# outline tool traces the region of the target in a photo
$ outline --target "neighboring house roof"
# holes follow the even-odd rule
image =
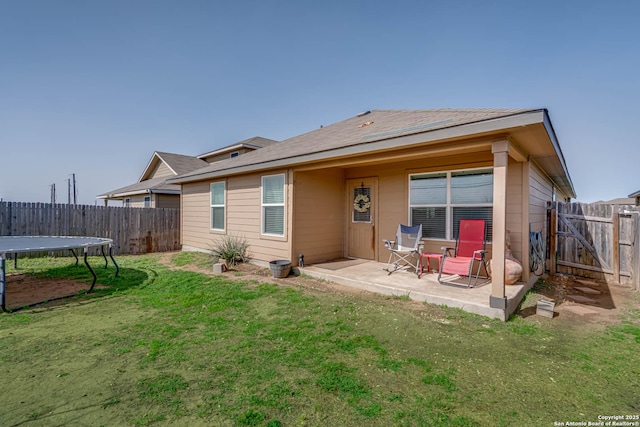
[[[180,175],[208,165],[208,163],[196,157],[186,155],[164,152],[160,152],[156,151],[152,156],[147,166],[140,177],[139,182],[150,178],[151,173],[155,170],[158,162],[163,162],[171,171],[175,175]]]
[[[599,204],[620,205],[634,205],[635,203],[635,199],[630,197],[628,198],[618,198],[606,201],[602,200],[594,202],[594,203]]]
[[[171,194],[180,194],[180,186],[178,185],[165,183],[169,177],[162,177],[158,178],[154,178],[140,182],[116,189],[102,195],[98,196],[98,198],[120,198],[140,194],[154,193]]]
[[[197,156],[198,159],[202,159],[223,154],[228,152],[232,152],[244,148],[248,148],[254,150],[278,143],[278,141],[273,140],[257,136],[236,143],[225,146],[220,148]]]
[[[638,191],[637,191],[633,193],[628,195],[629,199],[630,198],[640,197],[640,190]]]
[[[105,199],[114,198],[120,198],[140,194],[156,193],[167,194],[180,194],[180,186],[166,183],[168,179],[208,165],[205,161],[192,156],[156,151],[153,154],[141,176],[137,183],[122,187],[97,196],[97,198]],[[170,175],[154,177],[154,173],[157,169],[160,163],[164,164],[170,172]]]
[[[537,156],[536,161],[544,167],[570,197],[575,197],[575,192],[561,151],[546,109],[438,109],[434,110],[373,110],[325,127],[306,133],[240,156],[211,164],[201,169],[195,170],[169,180],[177,184],[202,180],[233,174],[325,160],[346,156],[405,147],[452,138],[498,131],[536,124],[543,124],[548,140],[548,149]]]

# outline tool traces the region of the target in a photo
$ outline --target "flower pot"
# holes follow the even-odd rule
[[[288,276],[291,270],[291,260],[276,260],[270,262],[270,267],[272,274],[274,278],[284,278]]]

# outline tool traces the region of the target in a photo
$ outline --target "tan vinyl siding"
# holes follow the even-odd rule
[[[130,203],[129,207],[141,208],[145,208],[144,199],[145,197],[149,196],[148,194],[146,195],[133,195],[129,197],[126,197],[130,199]],[[150,207],[154,207],[153,201],[153,197],[151,197],[151,202]],[[125,199],[127,198],[123,198],[123,206],[127,206],[125,204]]]
[[[514,257],[519,261],[523,260],[522,243],[525,236],[523,233],[523,223],[527,221],[523,219],[523,163],[519,163],[512,159],[509,159],[507,176],[506,213],[506,228],[510,233],[511,250]]]
[[[389,254],[382,244],[382,239],[394,239],[399,223],[408,224],[409,220],[408,195],[408,184],[409,174],[487,167],[491,167],[493,161],[491,153],[480,152],[469,154],[445,157],[429,158],[419,158],[409,161],[386,164],[382,167],[378,166],[347,169],[345,179],[352,179],[378,176],[378,219],[376,220],[377,236],[376,242],[378,246],[377,257],[378,262],[386,262]],[[441,253],[443,246],[455,246],[455,241],[437,240],[425,240],[424,252]],[[490,250],[490,244],[486,249]]]
[[[175,175],[167,165],[163,162],[159,161],[157,165],[154,169],[154,170],[150,172],[149,177],[149,179],[158,178],[162,177],[173,176]]]
[[[546,234],[545,226],[546,222],[546,214],[547,202],[552,200],[553,194],[553,187],[551,182],[544,174],[539,167],[530,161],[529,174],[529,221],[532,231],[543,231],[545,238]]]
[[[180,195],[155,194],[155,206],[153,207],[160,208],[180,208]]]
[[[335,259],[343,256],[344,250],[343,229],[345,205],[343,188],[344,183],[342,170],[337,169],[332,169],[321,171],[301,172],[295,174],[294,205],[294,224],[293,228],[294,242],[294,255],[304,254],[306,264]]]
[[[221,232],[210,230],[210,185],[211,181],[183,185],[183,194],[182,198],[183,214],[182,229],[183,245],[209,251],[224,235],[244,237],[249,244],[252,258],[263,261],[269,261],[277,259],[291,259],[287,234],[284,238],[274,238],[261,235],[261,174],[256,174],[231,177],[226,180],[226,232]],[[289,185],[285,184],[288,191]]]

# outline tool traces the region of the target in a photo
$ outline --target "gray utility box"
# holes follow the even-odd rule
[[[555,302],[553,301],[545,300],[543,299],[538,301],[537,306],[536,314],[539,315],[550,318],[553,318],[554,314]]]

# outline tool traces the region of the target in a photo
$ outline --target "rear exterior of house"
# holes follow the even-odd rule
[[[181,184],[182,242],[184,250],[210,250],[223,236],[242,236],[250,245],[252,256],[258,263],[287,258],[295,264],[302,253],[306,264],[341,258],[358,258],[386,262],[388,254],[382,240],[394,237],[398,224],[423,225],[424,251],[440,253],[442,247],[454,245],[460,218],[483,218],[487,220],[488,258],[505,259],[505,244],[491,244],[509,238],[513,255],[524,265],[523,281],[532,283],[536,279],[529,271],[529,232],[540,232],[546,237],[546,203],[552,200],[566,200],[576,196],[546,110],[448,110],[392,111],[381,110],[355,117],[263,149],[180,177],[172,181]],[[496,305],[504,295],[504,283],[494,279]],[[493,265],[494,277],[504,270],[504,263]]]

